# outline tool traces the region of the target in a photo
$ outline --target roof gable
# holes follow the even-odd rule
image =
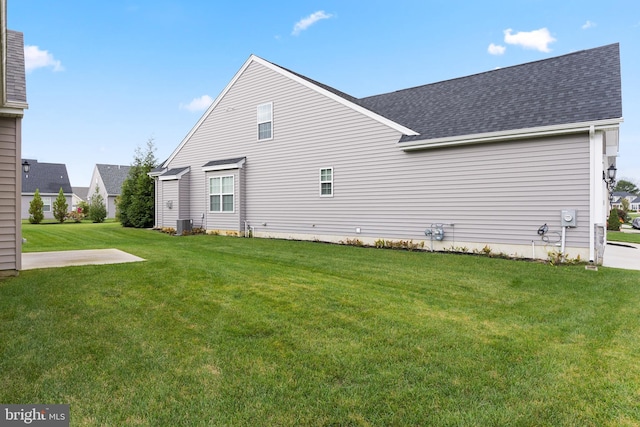
[[[593,125],[608,129],[616,127],[622,120],[621,83],[619,44],[609,45],[459,78],[359,99],[253,55],[245,63],[162,166],[167,166],[206,119],[251,64],[257,63],[398,131],[403,135],[399,142],[411,143],[416,140],[415,147],[405,143],[403,149],[424,148],[420,144],[436,146],[449,144],[453,141],[472,143],[508,138],[574,132]]]
[[[106,193],[109,195],[120,195],[121,191],[122,185],[128,176],[131,166],[100,164],[96,164],[96,168],[104,184]]]
[[[254,55],[251,55],[220,94],[216,98],[211,105],[166,161],[161,165],[166,167],[213,111],[228,92],[251,64],[257,63],[268,68],[273,71],[278,73],[348,107],[404,134],[413,135],[417,135],[417,132],[387,118],[355,102],[356,99],[346,94],[302,76]]]

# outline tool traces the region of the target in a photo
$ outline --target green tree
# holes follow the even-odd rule
[[[54,202],[53,207],[53,212],[54,218],[56,218],[60,223],[64,222],[67,215],[68,207],[67,201],[62,188],[60,188],[58,195]]]
[[[103,223],[107,215],[106,206],[104,200],[102,196],[99,192],[99,188],[97,185],[95,191],[90,200],[89,217],[94,223]]]
[[[146,151],[137,146],[134,157],[134,161],[127,177],[123,184],[118,207],[120,221],[123,227],[147,228],[153,226],[155,209],[154,202],[154,180],[147,174],[158,165],[154,155],[155,148],[151,137],[147,142]]]
[[[614,189],[614,191],[619,192],[626,192],[638,195],[640,192],[637,185],[636,184],[632,182],[627,180],[622,179],[617,182],[617,183]]]
[[[622,206],[622,210],[625,212],[627,212],[629,211],[630,203],[628,199],[624,197],[620,199],[620,202]]]
[[[620,218],[616,209],[612,209],[609,216],[607,223],[607,230],[612,231],[620,231],[621,223]]]
[[[39,189],[36,189],[33,199],[30,203],[29,210],[29,222],[33,224],[37,224],[41,223],[44,218],[44,214],[43,209],[44,205],[42,199],[40,195]]]

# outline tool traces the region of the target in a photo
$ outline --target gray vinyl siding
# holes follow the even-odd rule
[[[19,242],[21,238],[20,234],[18,197],[19,193],[18,186],[18,173],[17,166],[19,134],[19,119],[0,117],[0,176],[1,180],[0,191],[0,271],[16,271],[20,269],[20,258],[21,246]]]
[[[498,243],[527,245],[539,240],[536,230],[546,222],[551,232],[559,231],[560,209],[569,208],[578,210],[578,228],[567,230],[567,246],[587,247],[589,242],[589,147],[587,134],[580,135],[446,148],[406,153],[397,146],[401,133],[256,63],[252,63],[167,166],[172,167],[191,166],[190,211],[197,219],[202,211],[207,213],[206,228],[222,228],[220,219],[213,225],[208,209],[208,183],[200,167],[208,161],[246,156],[241,183],[244,192],[235,200],[244,202],[239,214],[259,232],[365,237],[391,239],[425,239],[424,230],[432,223],[455,223],[454,229],[448,228],[445,243],[467,242]],[[273,101],[273,140],[257,142],[256,105]],[[333,167],[334,197],[319,197],[319,170]],[[361,234],[355,235],[356,226],[361,228]],[[231,219],[240,227],[239,217]]]
[[[179,201],[178,197],[179,191],[179,180],[171,180],[169,181],[162,181],[164,193],[162,211],[163,209],[163,226],[168,227],[176,228],[177,224],[177,220],[183,218],[179,218]],[[167,205],[171,200],[172,204],[172,208],[170,210]]]
[[[190,215],[189,192],[189,173],[187,173],[178,180],[179,194],[178,193],[179,213],[179,219],[192,219]]]
[[[33,199],[34,195],[32,194],[23,194],[21,197],[21,213],[22,219],[28,219],[30,215],[29,212],[30,204]],[[50,198],[50,203],[51,209],[44,213],[44,219],[54,219],[54,215],[53,208],[55,201],[59,193],[40,193],[41,198]],[[68,212],[72,209],[72,195],[65,195],[65,199],[68,206]]]

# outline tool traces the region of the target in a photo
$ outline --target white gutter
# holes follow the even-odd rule
[[[483,133],[450,137],[438,138],[406,142],[402,142],[397,145],[404,151],[411,151],[453,146],[487,143],[518,139],[524,139],[584,132],[590,132],[592,128],[595,130],[604,130],[618,127],[623,122],[623,118],[617,118],[590,122],[586,122],[529,128],[504,131]]]

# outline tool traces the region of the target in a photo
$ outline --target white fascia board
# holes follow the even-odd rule
[[[251,63],[255,62],[272,70],[315,91],[336,101],[377,121],[398,131],[404,135],[417,136],[419,133],[349,101],[300,77],[277,66],[255,55],[251,55],[219,95],[215,99],[210,106],[169,157],[162,166],[168,166],[177,154],[217,106],[227,93],[250,65]]]
[[[604,120],[548,126],[510,130],[505,131],[475,134],[415,141],[398,143],[399,148],[405,151],[412,151],[453,146],[477,144],[522,139],[568,134],[583,132],[588,132],[592,129],[599,130],[610,130],[618,127],[623,122],[622,118]]]
[[[150,177],[155,178],[153,177],[158,177],[167,171],[166,167],[165,169],[161,170],[162,171],[149,172],[146,174]]]
[[[218,171],[223,170],[238,169],[242,168],[246,160],[247,159],[243,159],[238,162],[222,164],[210,166],[203,166],[202,169],[203,172]]]
[[[338,95],[314,84],[313,83],[259,57],[253,55],[250,59],[292,80],[325,96],[362,114],[406,135],[415,136],[420,135],[419,133],[398,123],[388,119],[365,108],[353,103]]]
[[[7,106],[0,107],[0,116],[9,117],[23,117],[24,115],[24,108],[27,108],[25,107],[16,107],[5,105]]]

